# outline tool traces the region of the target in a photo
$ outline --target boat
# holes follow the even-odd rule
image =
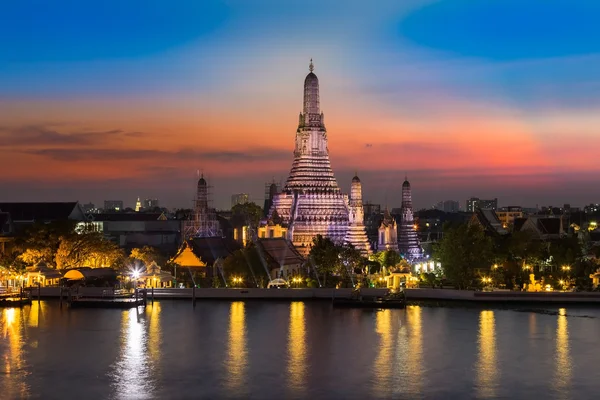
[[[9,297],[4,296],[0,297],[0,307],[18,307],[31,304],[31,299],[27,297]]]
[[[359,291],[350,298],[333,298],[333,307],[357,308],[374,309],[400,309],[405,308],[406,304],[405,296],[403,292],[397,293],[389,293],[382,297],[370,296],[362,296]]]

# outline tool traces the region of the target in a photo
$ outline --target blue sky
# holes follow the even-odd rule
[[[600,189],[590,189],[600,168],[592,149],[600,143],[597,133],[600,86],[600,2],[591,1],[526,0],[358,1],[270,1],[237,0],[170,1],[106,0],[101,2],[22,0],[0,5],[0,153],[5,152],[4,163],[28,162],[22,169],[1,179],[19,188],[9,195],[21,200],[34,196],[37,179],[52,183],[47,195],[54,200],[66,192],[82,201],[101,201],[105,193],[133,200],[137,195],[164,198],[171,205],[184,205],[192,195],[194,172],[201,167],[223,184],[215,188],[216,201],[224,207],[231,192],[246,191],[259,201],[263,182],[275,176],[284,180],[292,160],[283,155],[291,151],[303,80],[309,59],[313,57],[321,83],[322,104],[330,133],[332,161],[341,185],[345,187],[354,170],[363,171],[366,198],[380,202],[399,199],[399,188],[394,186],[406,170],[414,176],[415,202],[422,207],[447,198],[462,200],[472,195],[500,197],[501,203],[582,203],[599,200]],[[113,169],[114,159],[90,162],[90,174],[65,180],[59,176],[70,168],[67,160],[48,157],[51,151],[103,151],[106,155],[125,148],[135,163],[122,154],[123,169]],[[15,136],[33,132],[54,132],[55,137],[97,134],[93,142],[68,141],[70,147],[38,141],[40,148],[23,158],[10,159],[21,150]],[[218,152],[263,150],[273,151],[262,164],[243,156],[239,164],[211,156]],[[148,189],[167,164],[172,187]],[[138,132],[118,138],[101,133],[111,131]],[[556,190],[567,183],[574,186],[567,194]],[[476,169],[478,178],[464,177]],[[39,174],[41,164],[48,173]]]

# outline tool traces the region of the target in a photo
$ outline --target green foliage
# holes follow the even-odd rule
[[[247,225],[253,228],[258,227],[260,221],[263,215],[263,211],[261,207],[256,204],[252,202],[242,204],[238,204],[232,207],[232,218],[231,216],[232,225],[237,226]]]
[[[262,258],[258,250],[254,244],[250,244],[250,245],[242,249],[237,250],[223,261],[223,269],[226,277],[231,277],[235,276],[247,278],[254,277],[258,278],[266,275],[266,271],[264,267]]]
[[[145,246],[141,248],[135,248],[131,250],[129,258],[134,261],[137,260],[141,262],[147,266],[154,262],[160,266],[164,266],[166,263],[166,257],[157,249],[153,247],[149,246]]]
[[[460,289],[471,287],[475,284],[476,274],[476,269],[488,269],[493,261],[493,244],[491,240],[478,225],[463,224],[457,227],[451,227],[445,230],[443,239],[435,246],[434,253],[434,258],[441,262],[446,277],[453,282],[456,287]]]
[[[326,286],[327,281],[327,277],[336,271],[338,271],[340,266],[340,248],[333,243],[329,238],[318,235],[313,239],[313,244],[310,251],[309,256],[318,274],[323,276],[323,285]]]

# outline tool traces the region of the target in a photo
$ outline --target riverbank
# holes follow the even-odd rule
[[[185,289],[148,289],[148,299],[209,300],[330,300],[334,298],[350,298],[353,292],[351,288],[332,289],[328,288],[278,289],[244,288],[200,288],[192,289]],[[483,303],[552,303],[556,304],[569,303],[587,303],[591,304],[600,303],[600,293],[596,292],[524,292],[510,291],[486,292],[464,291],[449,289],[405,289],[407,301],[453,301]],[[112,289],[88,287],[81,287],[78,294],[84,297],[112,297],[113,293]],[[54,287],[41,287],[39,297],[43,299],[60,298],[60,288]],[[365,296],[383,296],[388,289],[370,288],[365,288],[360,291]],[[31,293],[33,299],[38,299],[38,290],[34,288]]]

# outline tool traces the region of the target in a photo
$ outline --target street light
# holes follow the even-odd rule
[[[565,271],[570,271],[571,269],[572,268],[568,265],[564,265],[563,267],[562,265],[562,270]]]

